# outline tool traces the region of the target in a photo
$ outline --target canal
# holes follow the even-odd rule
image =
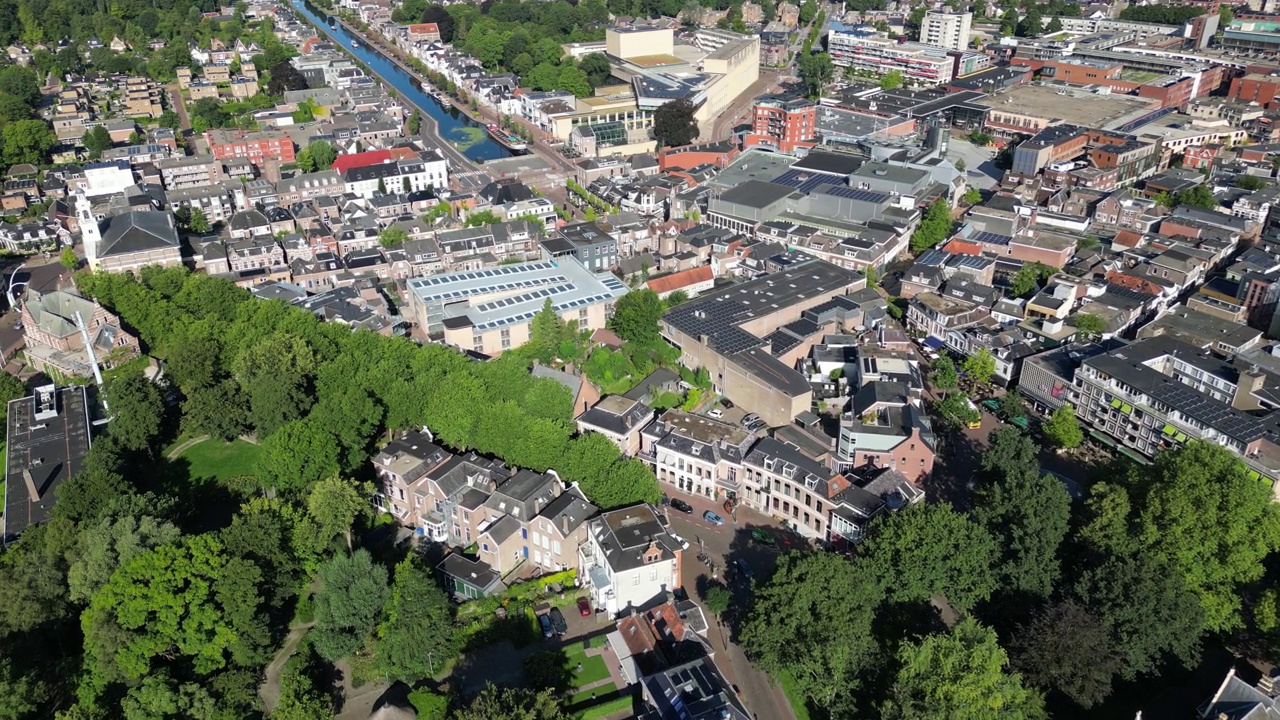
[[[407,101],[435,119],[438,124],[440,136],[469,159],[483,161],[509,157],[513,154],[490,138],[483,125],[476,123],[452,107],[446,107],[423,92],[421,83],[341,25],[330,27],[325,12],[302,0],[294,0],[290,3],[294,10],[313,24],[319,32],[328,36],[371,70],[374,75],[393,88]],[[358,47],[352,47],[352,40],[360,41]]]

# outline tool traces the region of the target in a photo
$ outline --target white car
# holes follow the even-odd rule
[[[680,545],[683,550],[688,550],[690,546],[688,542],[678,535],[672,532],[668,531],[668,535]]]
[[[717,419],[722,418],[724,414],[723,410],[719,408],[716,408],[709,411],[708,414],[709,417]]]

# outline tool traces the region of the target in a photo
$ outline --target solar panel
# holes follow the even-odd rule
[[[979,243],[999,245],[1007,245],[1011,243],[1012,237],[988,231],[982,231],[975,236],[974,240]]]
[[[833,196],[866,202],[881,202],[888,198],[886,194],[869,190],[835,186],[830,187],[824,188],[823,193]]]

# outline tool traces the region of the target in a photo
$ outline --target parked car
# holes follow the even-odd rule
[[[553,607],[548,614],[555,634],[562,635],[568,631],[567,623],[560,609]]]
[[[539,614],[537,617],[543,633],[544,638],[550,638],[554,633],[551,621],[546,614]]]
[[[670,499],[670,507],[674,509],[687,514],[691,514],[694,512],[694,508],[688,503],[680,499]]]
[[[741,423],[744,427],[748,427],[755,423],[760,422],[760,419],[758,415],[754,413],[748,413],[742,418]]]
[[[751,537],[752,541],[765,546],[774,547],[777,545],[776,540],[768,533],[762,529],[756,528],[751,531]]]
[[[577,600],[577,607],[582,617],[589,617],[592,613],[592,608],[587,597],[582,597]]]
[[[709,510],[704,512],[703,519],[712,525],[719,526],[724,524],[724,520],[719,515],[712,511]]]
[[[748,580],[752,580],[754,577],[754,573],[747,561],[741,558],[735,560],[736,566],[742,575]]]
[[[689,547],[689,543],[680,536],[675,533],[668,531],[668,535],[680,545],[682,549],[687,550]]]
[[[720,400],[720,404],[726,409],[731,409],[734,407],[734,403],[727,398],[723,396]]]
[[[714,408],[708,412],[708,416],[712,418],[718,419],[723,417],[724,413],[722,409],[718,408]]]

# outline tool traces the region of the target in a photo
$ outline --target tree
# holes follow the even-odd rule
[[[935,402],[934,407],[935,411],[948,426],[958,429],[981,421],[981,414],[964,395],[952,393],[945,395],[942,399]]]
[[[839,555],[824,553],[808,554],[788,553],[780,556],[776,574],[754,588],[754,607],[741,628],[741,644],[751,658],[772,674],[786,671],[794,678],[799,691],[822,707],[848,703],[860,686],[860,673],[874,661],[878,651],[872,626],[883,592],[866,563],[855,565]]]
[[[1041,427],[1042,434],[1054,445],[1061,448],[1072,449],[1077,447],[1083,442],[1084,436],[1072,405],[1066,404],[1056,409]]]
[[[47,157],[48,152],[55,142],[55,137],[47,124],[41,120],[21,120],[6,124],[0,131],[0,136],[3,140],[3,157],[5,164],[11,165],[21,163],[42,164]]]
[[[1263,577],[1263,559],[1280,547],[1280,508],[1273,503],[1269,484],[1249,477],[1244,464],[1226,448],[1204,441],[1192,441],[1175,450],[1160,453],[1151,468],[1145,468],[1137,482],[1135,536],[1159,559],[1167,562],[1200,597],[1206,627],[1214,633],[1233,629],[1239,625],[1240,587]]]
[[[900,88],[903,84],[903,77],[901,71],[897,70],[892,70],[882,76],[880,80],[880,87],[882,90],[889,91]]]
[[[238,386],[232,380],[225,380],[212,386],[192,388],[182,405],[183,423],[185,429],[196,435],[208,435],[218,441],[230,442],[247,432],[247,403]]]
[[[1011,6],[1002,14],[1000,33],[1005,36],[1013,36],[1020,26],[1017,10]]]
[[[953,223],[950,215],[951,211],[946,199],[940,198],[933,202],[927,209],[920,225],[911,238],[911,246],[912,252],[918,253],[935,246],[950,236]]]
[[[801,79],[804,81],[809,98],[819,98],[827,84],[834,78],[834,66],[830,57],[827,53],[802,53],[798,60],[798,69]]]
[[[110,432],[123,448],[136,451],[149,450],[161,432],[164,416],[164,402],[158,387],[138,371],[114,378],[107,388],[107,398],[112,418]]]
[[[273,720],[319,720],[334,717],[333,704],[324,684],[328,679],[325,664],[315,651],[312,643],[304,637],[293,656],[287,661],[280,676],[280,696],[275,709],[268,715]]]
[[[1020,393],[1016,389],[1007,391],[1004,395],[999,398],[999,403],[1000,413],[1005,419],[1010,420],[1024,416],[1026,411],[1025,403]]]
[[[61,251],[59,258],[59,262],[61,265],[69,270],[73,270],[79,265],[79,259],[72,247],[66,247]]]
[[[665,309],[662,301],[654,291],[646,289],[629,292],[618,300],[613,316],[609,321],[609,328],[625,340],[640,343],[652,343],[659,340],[658,323]]]
[[[257,475],[265,487],[292,492],[301,491],[312,483],[339,472],[338,449],[330,432],[308,419],[287,422],[261,443],[262,449],[257,466]]]
[[[941,356],[932,363],[932,369],[930,375],[930,379],[935,389],[946,392],[957,388],[959,379],[954,363],[949,356]]]
[[[799,9],[799,20],[802,25],[807,25],[817,16],[818,8],[815,0],[804,0]]]
[[[433,4],[426,7],[420,22],[436,24],[441,35],[442,43],[452,43],[455,38],[456,21],[443,5]]]
[[[457,652],[458,646],[454,630],[451,603],[429,572],[415,566],[412,560],[407,559],[397,565],[385,621],[378,628],[377,658],[387,677],[409,683],[435,676]]]
[[[8,404],[12,401],[26,396],[26,387],[24,382],[17,377],[6,372],[0,372],[0,417],[0,422],[7,422],[7,412]]]
[[[1060,574],[1058,550],[1067,533],[1070,511],[1071,499],[1062,483],[1049,474],[1042,475],[1034,471],[1010,474],[981,488],[973,517],[994,536],[999,551],[998,570],[1001,590],[1044,598],[1049,597]]]
[[[319,574],[322,583],[315,597],[315,625],[311,633],[316,650],[324,658],[332,662],[343,659],[359,648],[375,626],[388,596],[386,568],[374,563],[368,552],[362,549],[351,555],[337,555],[321,566]]]
[[[323,536],[329,539],[343,534],[349,553],[352,547],[351,530],[356,519],[368,512],[370,505],[371,488],[359,486],[354,482],[334,476],[319,481],[312,485],[307,498],[307,510],[318,526]]]
[[[1078,334],[1082,335],[1086,339],[1098,339],[1106,330],[1106,326],[1103,320],[1099,316],[1089,313],[1080,313],[1074,317],[1074,323]]]
[[[695,108],[687,98],[681,98],[663,104],[653,113],[653,134],[662,147],[676,147],[690,144],[698,135],[699,129],[694,116]]]
[[[962,202],[967,205],[971,206],[975,206],[981,203],[983,199],[981,192],[976,188],[969,188],[962,197]],[[957,164],[957,169],[963,170],[958,163]]]
[[[1031,621],[1016,630],[1011,645],[1013,665],[1029,683],[1045,691],[1058,690],[1086,710],[1106,699],[1110,692],[1113,679],[1121,667],[1121,658],[1112,645],[1107,629],[1098,617],[1074,600],[1065,600],[1050,605],[1038,611]]]
[[[717,583],[712,585],[707,589],[704,602],[709,612],[721,619],[731,606],[733,602],[732,594],[727,587],[722,584]]]
[[[260,577],[256,567],[245,561],[227,558],[218,542],[209,535],[197,535],[181,546],[165,545],[138,555],[122,566],[94,596],[81,619],[85,635],[86,666],[97,681],[142,680],[166,664],[182,660],[200,674],[209,674],[233,662],[246,665],[256,662],[253,645],[265,639],[255,586]]]
[[[945,596],[952,606],[963,612],[989,597],[996,587],[994,564],[997,554],[996,542],[985,528],[946,505],[920,504],[873,521],[868,537],[859,548],[859,554],[878,576],[890,599],[899,602],[925,601],[936,595]]]
[[[177,131],[181,128],[181,120],[179,115],[173,109],[165,109],[161,115],[158,124],[162,127]]]
[[[1181,206],[1185,205],[1199,208],[1212,210],[1218,206],[1218,202],[1211,189],[1204,185],[1198,185],[1178,192],[1174,197],[1176,205]]]
[[[308,88],[307,80],[292,64],[285,60],[270,67],[268,71],[270,78],[266,88],[270,95],[280,96],[289,91],[304,90]]]
[[[1049,268],[1038,262],[1024,264],[1014,276],[1011,282],[1011,292],[1014,296],[1021,297],[1029,295],[1037,289],[1040,282],[1054,272]]]
[[[314,172],[329,169],[337,158],[337,151],[331,143],[321,140],[316,140],[309,143],[303,151],[296,158],[300,168],[305,172]]]
[[[981,720],[997,717],[1013,720],[1042,720],[1046,715],[1042,697],[1024,686],[1020,675],[1006,671],[1008,660],[993,631],[971,618],[963,618],[948,634],[928,636],[919,642],[905,642],[899,650],[898,659],[901,666],[894,683],[891,696],[883,710],[882,717],[891,720],[910,718],[918,720]]]
[[[422,116],[421,111],[415,110],[410,116],[406,124],[406,128],[409,135],[417,135],[421,132]]]
[[[1254,175],[1244,174],[1236,176],[1236,184],[1239,188],[1252,191],[1260,190],[1269,184],[1266,179]]]
[[[498,688],[491,684],[467,706],[457,711],[451,716],[452,720],[569,720],[570,716],[562,708],[560,700],[550,688],[537,691],[520,688]]]
[[[40,84],[41,80],[36,71],[32,68],[14,65],[0,70],[0,93],[16,97],[30,107],[37,107],[41,100]]]
[[[135,516],[125,514],[118,516],[107,516],[79,535],[74,560],[68,569],[67,580],[70,599],[86,605],[100,589],[106,585],[115,570],[142,553],[160,546],[177,543],[180,538],[180,530],[169,522],[149,516]]]
[[[995,357],[985,348],[979,348],[976,352],[966,357],[961,366],[962,372],[973,382],[979,385],[984,385],[990,382],[996,371]]]
[[[1035,37],[1041,35],[1043,31],[1041,15],[1037,7],[1033,5],[1029,5],[1025,15],[1017,27],[1017,35],[1021,37]]]
[[[1050,21],[1045,28],[1045,34],[1055,34],[1061,32],[1063,29],[1063,25],[1060,18],[1055,15]]]
[[[577,97],[589,97],[592,93],[592,86],[587,75],[582,69],[568,65],[560,69],[556,83],[558,89],[573,93]]]
[[[988,448],[983,452],[979,467],[984,478],[991,482],[996,482],[1013,477],[1024,477],[1038,474],[1039,468],[1035,446],[1032,441],[1015,427],[1006,425],[993,430],[988,437]]]
[[[113,142],[107,129],[104,125],[97,125],[88,131],[82,138],[82,143],[88,151],[98,154],[113,147]]]
[[[579,68],[586,73],[588,80],[592,87],[597,87],[607,84],[611,78],[612,68],[606,56],[601,53],[592,53],[583,57],[579,63]]]
[[[212,229],[211,224],[202,208],[198,207],[192,207],[190,218],[188,225],[192,233],[203,235],[209,233]]]
[[[1204,616],[1195,593],[1187,587],[1178,573],[1149,553],[1140,550],[1130,553],[1114,555],[1097,566],[1085,570],[1074,586],[1073,597],[1098,618],[1110,637],[1112,646],[1120,658],[1120,676],[1127,680],[1157,671],[1167,654],[1189,669],[1198,661],[1200,637],[1204,628]]]
[[[382,230],[379,236],[379,241],[382,246],[386,248],[391,248],[398,247],[404,244],[409,238],[408,234],[401,228],[395,226],[391,226]]]

